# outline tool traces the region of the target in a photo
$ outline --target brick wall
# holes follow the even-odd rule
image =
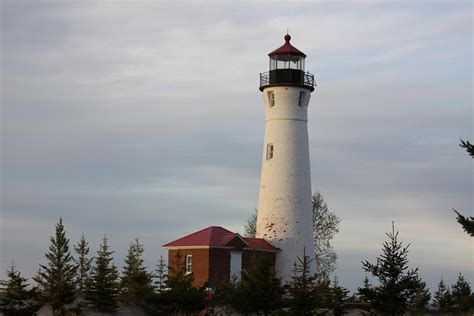
[[[242,261],[242,270],[250,270],[255,265],[255,261],[262,257],[264,257],[268,258],[273,267],[275,267],[276,259],[276,253],[269,252],[265,252],[251,251],[247,250],[243,252]]]
[[[185,267],[185,259],[186,255],[192,255],[192,271],[194,279],[193,285],[197,287],[203,286],[207,284],[212,287],[217,285],[222,282],[229,282],[230,278],[230,251],[227,249],[214,249],[191,249],[169,250],[168,255],[168,263],[169,269],[168,274],[171,276],[179,270],[184,271]],[[269,252],[261,252],[244,250],[242,256],[242,269],[249,270],[254,266],[256,260],[261,257],[267,257],[274,268],[277,254]],[[179,252],[179,260],[178,257],[178,250]]]
[[[229,282],[230,278],[230,257],[231,257],[229,249],[210,249],[210,258],[209,281],[209,286],[215,286],[223,282]]]
[[[184,271],[185,267],[185,259],[186,255],[192,255],[192,271],[194,279],[193,285],[197,287],[201,287],[208,281],[209,275],[209,249],[179,249],[181,250],[169,250],[168,255],[168,266],[170,267],[168,273],[170,276],[174,275],[175,271],[181,270]],[[177,258],[178,251],[180,259]]]

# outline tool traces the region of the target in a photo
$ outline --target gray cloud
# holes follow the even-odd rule
[[[308,54],[307,69],[316,73],[318,87],[311,99],[309,127],[313,189],[318,188],[343,221],[335,245],[340,257],[338,272],[343,285],[355,290],[363,277],[359,261],[375,257],[394,219],[404,240],[412,244],[411,257],[432,288],[441,274],[451,283],[460,270],[472,281],[472,246],[455,221],[450,208],[455,207],[467,213],[473,209],[472,160],[457,146],[458,138],[472,138],[472,12],[470,3],[367,4],[287,3],[244,2],[237,3],[143,2],[138,3],[86,2],[2,1],[2,94],[2,238],[0,267],[3,271],[13,258],[28,275],[35,273],[57,218],[63,215],[72,241],[76,241],[84,231],[95,248],[104,233],[110,236],[119,266],[129,241],[139,234],[147,248],[147,262],[151,268],[163,251],[161,244],[209,225],[221,225],[238,232],[257,203],[263,132],[263,107],[258,87],[258,73],[267,70],[267,52],[281,44],[285,28],[289,25],[293,43]]]

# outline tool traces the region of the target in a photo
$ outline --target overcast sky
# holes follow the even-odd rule
[[[281,45],[288,26],[294,45],[307,54],[306,69],[314,73],[318,85],[309,104],[309,126],[312,184],[341,219],[340,232],[333,244],[339,256],[337,274],[342,284],[352,290],[360,286],[364,275],[360,261],[374,261],[394,220],[402,242],[411,244],[409,259],[433,291],[441,276],[452,284],[460,271],[473,282],[474,243],[456,222],[452,207],[473,216],[473,161],[458,145],[460,138],[473,140],[472,83],[473,1],[326,2],[222,1],[191,2],[169,1],[1,1],[1,21],[2,190],[0,267],[3,272],[13,259],[18,269],[31,277],[42,263],[58,218],[63,217],[69,239],[76,243],[83,231],[95,252],[104,233],[108,235],[117,263],[121,267],[129,242],[138,235],[145,245],[147,266],[153,267],[165,251],[160,245],[208,226],[217,225],[239,232],[257,204],[264,125],[263,101],[258,86],[260,72],[268,71],[268,53]]]

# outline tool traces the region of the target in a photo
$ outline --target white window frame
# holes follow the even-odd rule
[[[239,280],[241,279],[242,267],[242,251],[230,251],[231,258],[230,261],[230,280],[237,279],[235,280]]]
[[[186,274],[191,274],[192,272],[192,255],[189,254],[185,256],[185,270]]]
[[[274,157],[274,147],[273,143],[269,143],[271,144],[267,144],[266,155],[266,160],[272,160]]]
[[[275,105],[275,96],[273,91],[269,91],[268,93],[269,107],[274,107]]]

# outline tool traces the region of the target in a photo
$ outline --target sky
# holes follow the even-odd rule
[[[410,267],[416,267],[433,292],[440,277],[452,285],[460,272],[473,284],[474,249],[472,240],[460,227],[451,208],[473,216],[473,160],[458,146],[460,138],[473,141],[473,1],[337,1],[201,1],[46,1],[2,0],[1,7],[1,183],[0,268],[3,272],[12,261],[27,277],[33,276],[44,259],[55,224],[61,216],[72,244],[84,233],[93,253],[106,233],[117,264],[121,268],[129,243],[137,236],[145,246],[146,265],[152,270],[165,251],[161,245],[213,224],[242,234],[244,224],[257,204],[264,129],[264,107],[259,86],[259,73],[268,70],[268,53],[282,44],[288,27],[293,45],[307,54],[306,69],[315,74],[317,85],[308,107],[312,189],[321,191],[330,209],[341,218],[340,230],[333,243],[339,258],[336,273],[341,284],[353,291],[363,283],[362,260],[375,262],[393,220],[401,242],[409,245]]]

